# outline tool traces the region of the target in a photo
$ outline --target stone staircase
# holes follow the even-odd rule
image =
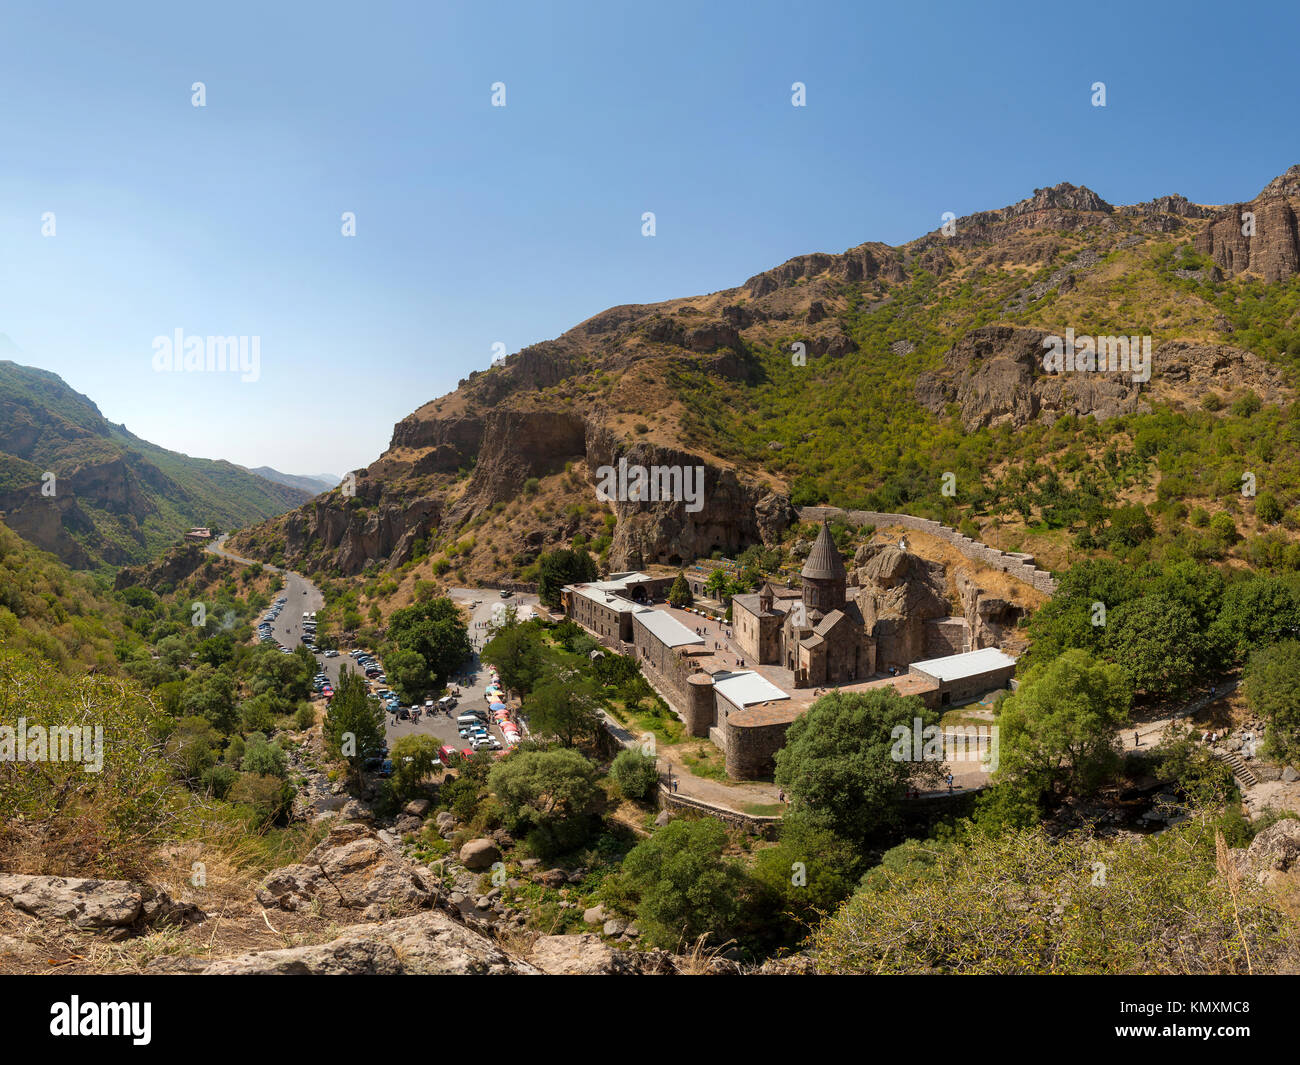
[[[1213,752],[1216,758],[1228,765],[1240,788],[1244,791],[1248,788],[1257,785],[1259,781],[1244,760],[1236,752],[1215,750]]]

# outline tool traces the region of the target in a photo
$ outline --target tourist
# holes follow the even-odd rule
[[[950,771],[947,775],[947,786],[950,793],[953,791],[953,776]]]

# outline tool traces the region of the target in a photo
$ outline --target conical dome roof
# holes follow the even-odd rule
[[[824,522],[811,551],[801,572],[801,578],[815,580],[847,580],[847,572],[830,531],[828,522]]]

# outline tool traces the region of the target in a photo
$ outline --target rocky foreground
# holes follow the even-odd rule
[[[489,975],[813,974],[817,968],[807,957],[797,957],[750,968],[722,957],[693,957],[633,948],[626,924],[605,920],[598,906],[583,916],[601,930],[574,935],[543,935],[524,927],[528,918],[503,904],[499,888],[480,895],[481,873],[454,861],[441,871],[410,859],[390,832],[356,820],[339,819],[305,861],[271,871],[256,888],[257,919],[276,934],[290,915],[298,916],[288,947],[225,952],[211,948],[226,913],[211,913],[146,883],[12,874],[0,874],[0,973],[38,973],[63,965],[74,972],[138,972],[168,974]],[[1300,867],[1300,820],[1283,820],[1262,831],[1248,847],[1231,852],[1231,873],[1267,884]],[[459,854],[470,866],[485,870],[498,858],[491,839],[466,842]],[[535,868],[527,874],[540,881],[567,876],[564,870]],[[106,944],[138,943],[137,951],[108,951]]]
[[[440,870],[409,857],[392,831],[372,825],[366,807],[351,801],[332,823],[328,835],[300,862],[274,870],[261,879],[243,915],[208,911],[148,883],[0,873],[0,973],[38,973],[65,966],[72,972],[132,972],[188,974],[456,975],[622,975],[744,971],[738,963],[719,957],[686,957],[655,950],[633,949],[637,931],[622,921],[608,920],[598,906],[584,913],[595,929],[579,935],[543,935],[527,928],[528,912],[511,910],[503,901],[501,888],[481,891],[482,875],[500,856],[492,839],[469,840]],[[212,945],[278,937],[294,941],[284,947],[227,953]],[[533,863],[526,875],[541,883],[555,884],[572,874]],[[428,803],[410,803],[399,822],[422,824]],[[441,813],[440,832],[450,836],[456,827],[450,814]],[[760,971],[799,971],[801,964],[769,964]]]

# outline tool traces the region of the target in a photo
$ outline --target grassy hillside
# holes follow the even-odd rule
[[[235,527],[282,513],[310,497],[304,490],[266,480],[228,462],[194,458],[160,448],[107,421],[88,398],[73,391],[56,374],[0,360],[0,507],[12,529],[76,567],[87,568],[144,561],[194,525]],[[54,496],[41,493],[49,473],[54,474]]]

